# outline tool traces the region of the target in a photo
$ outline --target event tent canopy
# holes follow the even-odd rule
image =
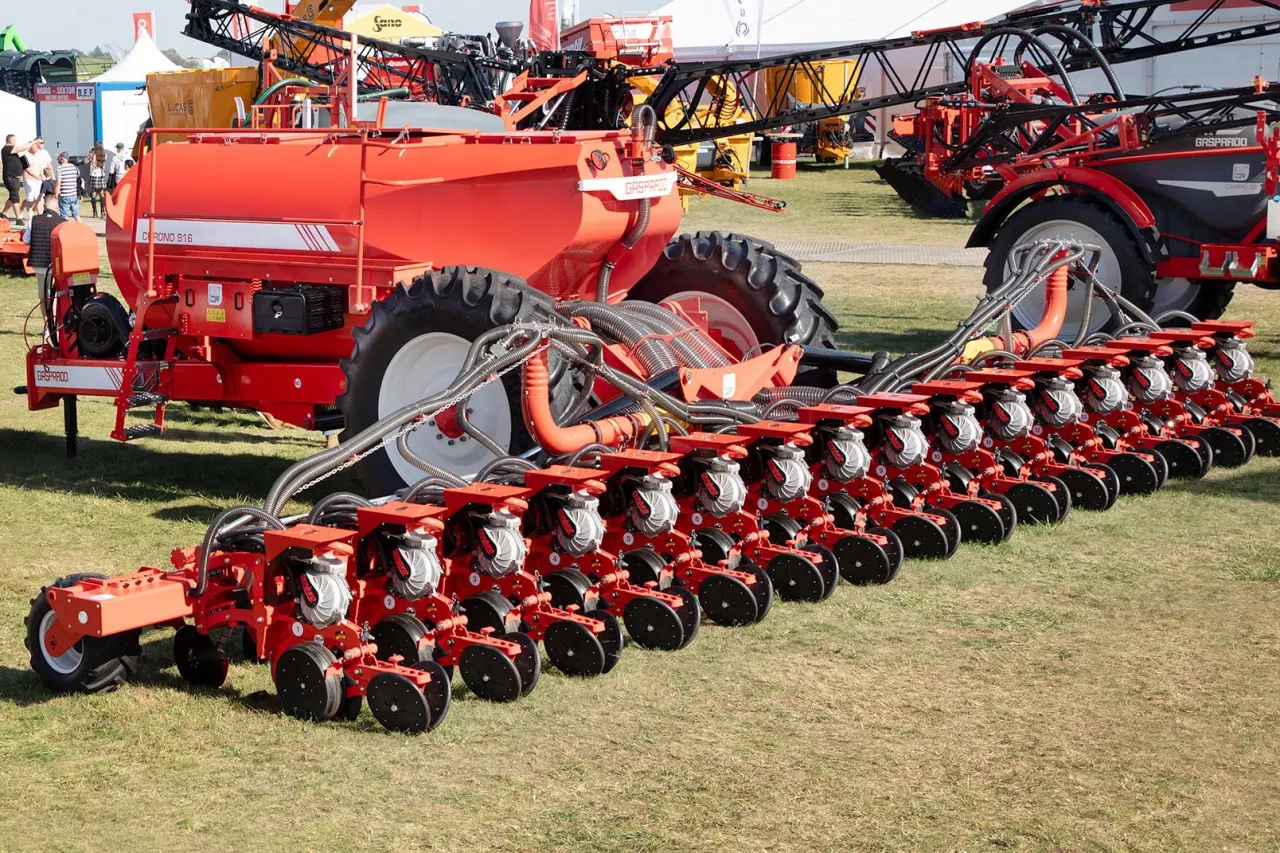
[[[95,78],[90,82],[99,83],[120,83],[125,82],[142,83],[150,73],[182,70],[164,55],[145,31],[140,31],[130,52],[118,63],[103,74]]]
[[[34,102],[0,90],[0,136],[13,133],[20,143],[30,140],[36,135],[36,106]]]
[[[719,58],[749,59],[759,56],[769,56],[908,35],[914,31],[942,28],[997,18],[1018,5],[1016,0],[898,0],[894,2],[856,2],[852,0],[672,0],[653,14],[671,15],[676,59],[691,60]]]

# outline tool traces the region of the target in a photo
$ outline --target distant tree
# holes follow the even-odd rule
[[[97,46],[87,53],[86,56],[97,59],[110,59],[112,58],[109,53],[104,50],[102,46]]]
[[[163,55],[171,61],[184,68],[199,68],[199,61],[182,56],[179,52],[172,48],[161,51]]]

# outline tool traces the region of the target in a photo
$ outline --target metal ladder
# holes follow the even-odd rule
[[[144,291],[140,296],[135,315],[135,320],[129,339],[119,392],[115,400],[116,410],[116,424],[110,436],[115,440],[126,442],[165,433],[165,411],[168,398],[165,392],[172,356],[171,343],[166,343],[165,357],[160,360],[138,362],[141,343],[157,340],[169,341],[180,332],[177,326],[148,329],[144,328],[144,319],[150,308],[157,305],[174,304],[179,300],[176,294],[151,298]],[[131,411],[154,406],[152,422],[126,426],[127,415]]]

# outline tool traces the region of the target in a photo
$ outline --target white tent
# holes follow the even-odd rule
[[[1017,3],[1010,0],[898,0],[894,2],[869,2],[865,0],[672,0],[653,14],[671,15],[676,60],[735,58],[741,59],[782,54],[886,38],[908,36],[914,31],[934,29],[999,18]]]
[[[163,54],[149,35],[144,30],[139,32],[137,39],[129,53],[118,63],[103,74],[95,78],[90,82],[101,83],[144,83],[148,74],[158,72],[163,72],[180,70],[180,66],[174,63]]]
[[[0,138],[11,133],[22,143],[37,136],[36,123],[36,103],[0,90]]]

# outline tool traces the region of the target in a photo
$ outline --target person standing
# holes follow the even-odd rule
[[[88,159],[89,176],[88,181],[88,192],[93,217],[105,216],[105,192],[107,184],[107,155],[102,142],[97,142],[89,154]]]
[[[56,182],[55,191],[58,201],[58,212],[60,216],[80,221],[80,170],[70,162],[70,156],[68,152],[64,151],[58,154],[58,166],[56,172]]]
[[[0,161],[2,159],[4,188],[7,194],[1,215],[19,220],[22,199],[21,195],[23,187],[23,174],[26,167],[26,154],[32,143],[17,144],[14,134],[8,134],[5,139],[5,143],[0,152]]]
[[[51,179],[52,159],[44,147],[44,140],[37,136],[32,142],[26,153],[27,164],[23,174],[26,199],[22,208],[28,219],[37,213],[43,204],[46,193],[45,185],[46,175]]]
[[[124,177],[127,170],[125,148],[124,143],[118,142],[115,146],[115,152],[108,169],[108,182],[107,187],[108,191],[114,191],[115,188]]]

